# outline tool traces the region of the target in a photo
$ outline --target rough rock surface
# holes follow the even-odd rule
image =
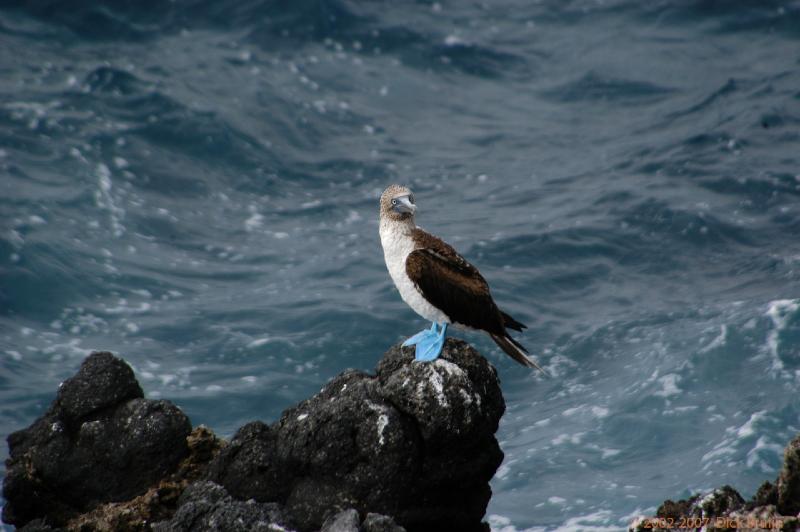
[[[398,525],[396,523],[391,517],[373,513],[368,513],[361,524],[361,530],[364,532],[405,532],[405,528]]]
[[[323,524],[320,532],[357,532],[359,529],[360,521],[358,512],[354,509],[351,508],[340,512],[337,514],[330,516]]]
[[[152,531],[157,532],[201,532],[212,530],[223,532],[228,531],[247,531],[262,532],[287,530],[285,517],[277,503],[258,503],[254,501],[240,501],[232,498],[223,487],[208,481],[200,481],[190,485],[181,495],[175,515],[168,521],[163,521],[152,525]]]
[[[665,501],[657,510],[657,517],[676,520],[683,516],[690,517],[698,517],[721,516],[740,509],[745,505],[745,501],[735,489],[727,485],[703,495],[697,494],[688,499],[675,502],[671,500]]]
[[[44,415],[26,429],[11,434],[8,439],[10,456],[6,463],[7,473],[3,487],[3,494],[7,502],[3,510],[3,521],[19,526],[38,518],[45,518],[48,524],[61,525],[76,515],[90,510],[104,502],[126,500],[141,494],[175,468],[188,452],[186,437],[192,429],[188,419],[178,408],[167,401],[146,400],[129,366],[123,361],[106,352],[91,354],[83,363],[77,374],[62,384],[53,403]]]
[[[782,468],[776,483],[777,499],[777,507],[780,512],[786,515],[798,515],[800,512],[800,435],[797,435],[789,444],[786,448],[784,454],[784,460]]]
[[[85,360],[77,374],[60,387],[57,397],[46,413],[28,428],[9,436],[10,455],[3,493],[7,500],[2,519],[27,531],[106,530],[185,532],[200,530],[327,530],[331,532],[402,532],[408,530],[489,530],[481,521],[491,493],[488,483],[504,457],[494,436],[505,407],[495,369],[465,342],[448,339],[442,357],[433,363],[414,363],[412,349],[391,348],[379,364],[376,376],[350,370],[334,378],[320,393],[286,411],[272,426],[256,421],[241,427],[228,446],[202,425],[193,431],[186,416],[169,402],[146,400],[129,366],[109,353],[94,353]]]
[[[677,529],[684,525],[693,529],[702,526],[708,531],[736,529],[742,531],[770,530],[793,531],[800,530],[800,457],[800,434],[785,449],[783,467],[775,483],[765,482],[750,501],[746,502],[736,490],[728,485],[705,494],[694,495],[688,499],[677,501],[667,500],[658,509],[655,517],[641,518],[631,525],[630,530],[638,532],[646,530],[665,531]]]
[[[187,438],[189,454],[180,464],[175,472],[162,480],[143,494],[128,501],[102,504],[90,512],[78,516],[67,523],[66,529],[84,532],[88,530],[143,531],[149,530],[151,523],[171,518],[177,510],[179,499],[187,486],[205,476],[208,464],[216,455],[225,443],[216,437],[207,427],[200,425]]]
[[[421,529],[486,530],[481,521],[491,494],[489,482],[504,456],[494,436],[505,407],[496,373],[489,363],[465,342],[449,338],[441,357],[433,363],[414,363],[412,349],[395,346],[386,353],[374,376],[350,370],[333,379],[320,393],[284,412],[280,420],[270,426],[257,422],[243,426],[211,465],[209,478],[225,487],[237,499],[281,502],[295,527],[302,531],[319,530],[330,517],[353,507],[361,516],[371,512],[388,515],[409,530]]]

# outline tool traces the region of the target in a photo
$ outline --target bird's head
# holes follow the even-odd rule
[[[394,184],[386,188],[382,194],[380,200],[380,215],[382,219],[401,221],[413,219],[416,208],[413,193],[407,187]]]

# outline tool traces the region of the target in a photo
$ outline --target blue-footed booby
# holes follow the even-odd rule
[[[380,196],[380,237],[387,269],[402,298],[417,314],[432,322],[431,328],[418,333],[404,342],[403,346],[415,345],[415,359],[422,361],[435,360],[441,352],[444,342],[447,326],[451,324],[462,328],[485,331],[503,351],[520,364],[545,371],[527,355],[527,350],[509,335],[507,328],[519,331],[527,327],[498,308],[492,297],[487,283],[478,270],[441,239],[428,233],[416,225],[414,216],[416,209],[413,193],[406,187],[391,184]]]

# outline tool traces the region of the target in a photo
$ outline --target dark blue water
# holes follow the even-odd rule
[[[507,458],[495,478],[488,518],[496,530],[618,530],[667,499],[731,482],[748,496],[780,467],[782,448],[800,427],[800,2],[633,1],[357,2],[325,0],[222,2],[4,1],[0,10],[0,438],[27,425],[49,405],[60,381],[73,374],[90,349],[110,349],[130,361],[149,397],[171,398],[198,423],[226,436],[251,419],[270,421],[347,367],[372,369],[387,347],[425,326],[399,299],[385,269],[377,233],[377,197],[389,182],[408,183],[415,190],[421,225],[449,241],[482,270],[501,306],[530,327],[522,340],[553,376],[546,378],[518,366],[481,336],[464,333],[499,369],[508,407],[498,435]]]

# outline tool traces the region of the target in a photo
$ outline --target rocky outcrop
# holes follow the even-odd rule
[[[667,500],[658,509],[655,517],[641,518],[629,528],[633,531],[638,532],[646,530],[664,531],[678,529],[693,529],[703,527],[707,531],[736,529],[743,531],[770,530],[793,531],[800,530],[800,434],[789,443],[785,450],[783,466],[775,483],[765,482],[750,501],[745,501],[735,489],[729,486],[725,486],[704,494],[698,494],[684,500],[675,501]]]
[[[10,456],[6,464],[7,472],[2,492],[7,502],[3,510],[3,521],[19,526],[37,518],[45,518],[49,524],[62,525],[77,515],[88,511],[102,503],[126,500],[139,495],[176,468],[180,461],[188,455],[187,437],[192,429],[188,418],[170,402],[145,399],[130,367],[121,360],[106,352],[91,354],[82,364],[77,374],[62,384],[53,403],[44,415],[26,429],[11,434],[8,439]]]
[[[190,454],[180,463],[175,471],[147,490],[144,494],[126,501],[101,504],[89,512],[79,515],[68,522],[66,528],[70,530],[91,531],[95,530],[110,531],[143,531],[150,530],[151,524],[171,518],[182,503],[186,502],[187,498],[182,496],[187,487],[204,478],[208,464],[216,455],[224,444],[209,429],[202,425],[193,430],[186,440]]]
[[[51,408],[29,428],[10,435],[3,520],[29,530],[157,530],[163,532],[199,530],[318,530],[350,532],[392,532],[435,529],[489,530],[481,521],[491,494],[489,481],[504,457],[494,436],[505,407],[495,369],[466,343],[448,338],[442,357],[433,363],[413,363],[413,350],[393,346],[380,362],[375,375],[349,370],[331,380],[320,393],[285,411],[279,420],[270,425],[256,421],[241,427],[227,445],[202,426],[192,431],[188,418],[170,402],[146,400],[128,365],[108,353],[94,353],[85,360],[77,375],[63,383]]]
[[[260,504],[253,501],[239,501],[230,496],[224,488],[212,482],[200,481],[190,485],[181,495],[176,512],[172,518],[152,525],[153,532],[176,532],[218,530],[243,530],[261,532],[287,530],[287,519],[277,503],[266,503]]]
[[[210,478],[222,485],[237,498],[282,502],[298,530],[319,530],[332,511],[353,508],[363,515],[370,511],[391,516],[407,528],[478,530],[491,494],[489,481],[504,457],[494,435],[505,407],[494,369],[473,349],[462,341],[448,339],[443,355],[433,363],[413,363],[413,350],[393,347],[379,364],[376,376],[350,370],[335,378],[318,394],[283,413],[281,419],[270,427],[258,421],[242,427],[212,465]]]
[[[800,435],[797,435],[786,448],[784,454],[784,460],[781,471],[775,484],[776,498],[777,509],[786,515],[796,515],[800,514]]]

